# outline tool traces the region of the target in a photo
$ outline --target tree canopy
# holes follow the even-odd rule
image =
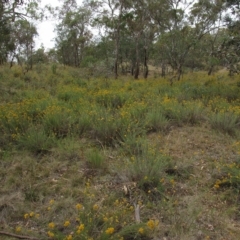
[[[209,1],[201,0],[196,1],[180,0],[84,0],[81,5],[75,0],[62,0],[60,5],[54,9],[49,7],[44,9],[51,10],[51,16],[57,20],[55,28],[56,35],[54,48],[49,52],[54,53],[54,61],[67,65],[77,67],[92,67],[101,66],[117,78],[119,73],[126,74],[130,72],[136,80],[141,72],[146,79],[149,71],[149,64],[162,68],[162,75],[165,76],[167,68],[171,69],[179,80],[185,68],[195,69],[199,68],[207,70],[210,75],[218,65],[229,69],[230,74],[239,73],[240,51],[240,10],[239,1],[233,0],[213,0]],[[27,64],[34,63],[33,56],[43,51],[43,56],[48,56],[44,49],[34,49],[34,38],[38,33],[33,20],[41,21],[43,11],[38,9],[38,1],[31,1],[9,0],[0,2],[0,63],[2,64],[16,58]]]

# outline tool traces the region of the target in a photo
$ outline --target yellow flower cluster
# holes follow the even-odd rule
[[[150,219],[147,223],[148,228],[152,230],[153,230],[159,225],[159,221],[158,220],[154,220]]]
[[[50,222],[48,225],[48,226],[50,229],[54,229],[55,227],[55,223],[54,222]]]
[[[28,213],[25,213],[24,215],[24,219],[33,218],[33,217],[38,218],[39,218],[40,214],[32,212]]]
[[[112,227],[108,228],[107,228],[105,232],[106,234],[110,235],[114,233],[114,228]]]
[[[77,228],[77,234],[79,234],[83,231],[85,227],[84,224],[80,224]]]
[[[69,222],[68,220],[64,222],[64,227],[68,227],[70,224],[70,220]]]

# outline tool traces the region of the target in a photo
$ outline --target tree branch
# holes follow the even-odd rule
[[[33,237],[27,236],[19,235],[7,232],[1,231],[0,230],[0,235],[4,235],[13,237],[18,239],[22,239],[35,240],[39,240],[41,239]]]

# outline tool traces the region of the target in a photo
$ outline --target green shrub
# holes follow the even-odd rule
[[[210,118],[209,116],[209,121],[212,128],[221,132],[226,133],[230,135],[234,135],[236,134],[237,126],[238,128],[240,123],[239,121],[239,117],[235,114],[228,112],[218,112],[220,113],[211,114]]]
[[[120,131],[124,128],[125,128],[124,123],[121,118],[115,118],[113,112],[112,113],[110,109],[97,109],[94,118],[93,117],[92,130],[93,130],[92,137],[96,138],[104,144],[113,146],[114,143],[119,136]]]
[[[52,106],[46,109],[45,114],[43,118],[43,125],[45,130],[49,135],[53,134],[57,137],[60,138],[65,137],[69,134],[71,134],[72,128],[76,120],[74,117],[74,114],[64,107],[56,106]]]
[[[146,118],[147,124],[148,129],[151,131],[158,131],[167,132],[170,126],[170,120],[165,117],[163,113],[162,113],[160,109],[158,110],[150,110],[147,114]]]
[[[161,181],[161,179],[165,177],[166,173],[165,172],[171,165],[171,159],[167,156],[157,153],[159,154],[153,153],[153,149],[145,149],[145,152],[140,156],[134,156],[131,158],[131,162],[129,164],[128,172],[128,176],[131,180],[136,182],[138,187],[146,192],[155,188],[156,188],[160,191],[163,191],[163,187]]]
[[[40,154],[47,153],[55,144],[55,140],[53,136],[50,136],[46,134],[43,128],[37,126],[33,126],[29,128],[24,135],[21,135],[17,141],[18,146],[22,149],[25,149],[35,154]]]
[[[75,118],[76,118],[76,121],[74,126],[73,133],[76,133],[81,136],[83,134],[89,130],[91,129],[92,125],[91,117],[86,113],[83,113],[79,115],[77,114]]]
[[[94,170],[97,170],[105,168],[106,166],[105,158],[99,150],[95,149],[89,149],[86,154],[87,162],[88,167]]]
[[[214,187],[215,189],[222,188],[231,188],[238,191],[239,193],[240,183],[240,158],[237,159],[237,160],[231,163],[227,163],[219,164],[219,172],[217,176],[215,177],[217,178],[214,183]]]
[[[181,103],[177,102],[176,99],[169,99],[168,102],[162,104],[162,111],[166,118],[170,120],[179,126],[190,123],[191,124],[195,124],[199,122],[199,121],[203,119],[203,107],[201,103],[199,102],[184,101]]]
[[[120,142],[122,150],[123,153],[127,155],[134,156],[132,155],[136,155],[138,156],[143,154],[147,149],[147,143],[146,139],[137,135],[133,133],[130,133],[123,135]]]
[[[57,72],[57,65],[56,64],[52,64],[51,68],[52,72],[53,75],[54,73],[54,76]]]

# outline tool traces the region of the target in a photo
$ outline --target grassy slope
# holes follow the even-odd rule
[[[217,76],[209,78],[202,74],[189,75],[171,88],[165,80],[134,81],[130,80],[95,80],[85,81],[79,71],[72,69],[57,69],[57,75],[45,66],[41,66],[26,76],[22,76],[21,71],[17,68],[10,70],[6,68],[0,68],[1,111],[5,113],[0,115],[1,124],[0,151],[0,230],[21,235],[35,236],[40,239],[52,238],[59,239],[101,239],[236,239],[240,236],[239,193],[240,181],[239,158],[239,123],[240,119],[238,78],[228,79],[225,75],[223,80]],[[226,115],[217,122],[213,120],[217,114],[230,112],[237,122],[232,123]],[[135,219],[135,210],[139,206],[141,222],[137,223]],[[26,100],[31,102],[18,108],[16,104]],[[9,124],[5,123],[6,117],[17,120]],[[160,117],[152,114],[158,108],[161,113]],[[181,107],[192,110],[182,114]],[[7,236],[1,235],[1,239],[12,239]],[[59,118],[64,120],[56,128]],[[195,111],[201,104],[200,111]],[[25,120],[25,111],[28,115]]]

